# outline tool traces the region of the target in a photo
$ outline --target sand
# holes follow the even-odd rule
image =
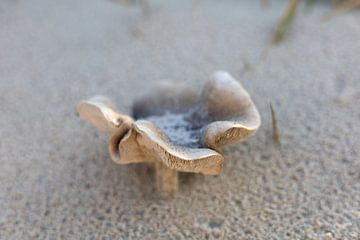
[[[308,12],[301,10],[291,33],[285,41],[270,50],[266,59],[260,61],[260,57],[284,7],[284,2],[273,3],[270,8],[262,9],[257,1],[153,1],[151,17],[143,16],[139,8],[102,0],[55,1],[39,0],[2,0],[0,7],[0,239],[7,239],[303,239],[360,239],[360,57],[360,12],[351,12],[323,22],[320,16],[329,9],[323,2]],[[74,112],[77,102],[94,94],[102,94],[113,98],[124,113],[129,113],[133,99],[145,93],[152,84],[165,80],[188,83],[199,90],[210,74],[218,69],[227,70],[240,80],[251,95],[262,116],[263,125],[256,135],[244,142],[225,149],[225,168],[221,176],[182,175],[179,193],[174,199],[161,200],[156,192],[151,168],[140,165],[117,165],[111,161],[107,149],[107,137],[78,118]],[[282,146],[273,143],[271,131],[270,101],[276,110]]]

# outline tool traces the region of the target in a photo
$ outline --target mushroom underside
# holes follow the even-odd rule
[[[150,121],[161,129],[169,138],[173,143],[173,144],[185,147],[189,147],[194,148],[200,147],[200,140],[202,132],[202,125],[204,124],[198,125],[194,125],[192,121],[191,122],[192,109],[184,112],[176,113],[168,111],[161,115],[151,115],[143,119]]]

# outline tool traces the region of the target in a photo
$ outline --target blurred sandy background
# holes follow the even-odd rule
[[[147,17],[137,5],[125,6],[117,2],[102,0],[66,0],[58,1],[36,0],[1,0],[0,6],[0,239],[263,239],[360,239],[360,12],[349,12],[323,22],[322,16],[330,7],[322,1],[309,10],[299,10],[291,32],[284,41],[270,49],[266,58],[261,58],[264,49],[286,5],[286,1],[272,1],[269,7],[263,8],[258,1],[151,1],[151,12]],[[256,135],[245,142],[225,149],[225,171],[220,176],[182,175],[178,196],[171,200],[160,200],[155,190],[151,169],[136,165],[117,165],[110,160],[107,150],[106,137],[76,117],[75,108],[78,101],[94,94],[108,95],[116,101],[120,110],[128,114],[133,99],[146,92],[153,83],[163,80],[186,82],[199,89],[211,73],[219,69],[228,70],[248,89],[262,116],[263,125]],[[272,140],[270,102],[274,104],[282,143],[281,147]]]

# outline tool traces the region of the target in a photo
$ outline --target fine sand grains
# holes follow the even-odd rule
[[[60,1],[38,0],[1,0],[0,6],[0,239],[154,239],[359,239],[360,235],[360,100],[359,96],[360,82],[360,16],[358,10],[323,21],[322,15],[330,10],[325,1],[319,1],[310,12],[299,8],[291,30],[284,40],[269,50],[265,61],[259,59],[286,6],[288,1],[274,1],[266,8],[262,8],[259,1],[151,1],[151,15],[144,17],[140,8],[120,5],[112,1],[102,0],[64,0]],[[79,100],[98,94],[110,96],[124,114],[129,114],[134,98],[146,93],[151,86],[163,79],[185,83],[200,89],[209,74],[218,69],[223,69],[233,74],[251,95],[262,117],[262,125],[257,134],[242,143],[224,149],[225,161],[223,173],[219,177],[181,174],[179,192],[174,200],[165,201],[158,199],[152,170],[142,165],[118,165],[112,162],[107,151],[107,138],[75,116],[75,107]],[[281,136],[281,145],[275,144],[272,137],[270,101],[276,112],[277,123]],[[165,116],[185,128],[184,119],[171,115]]]

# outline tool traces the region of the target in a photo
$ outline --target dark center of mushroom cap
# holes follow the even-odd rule
[[[174,144],[187,147],[200,147],[200,143],[201,129],[203,125],[194,125],[191,117],[194,110],[191,109],[185,112],[176,113],[168,111],[161,115],[154,115],[143,118],[150,121],[159,127],[170,139]]]

